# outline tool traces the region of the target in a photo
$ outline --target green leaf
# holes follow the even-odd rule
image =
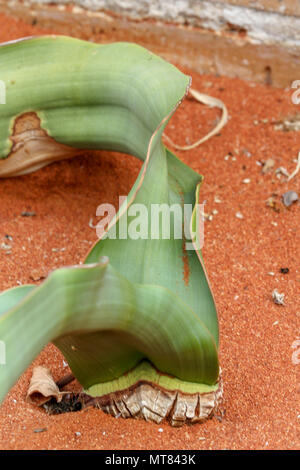
[[[186,250],[186,238],[177,238],[176,230],[183,221],[176,211],[171,212],[170,235],[165,239],[163,229],[164,215],[158,218],[156,237],[151,237],[155,223],[152,209],[155,204],[167,208],[175,204],[181,211],[186,203],[194,207],[199,201],[199,189],[202,177],[178,160],[162,143],[161,139],[164,128],[189,87],[190,79],[171,65],[141,47],[126,43],[99,45],[64,37],[43,37],[0,46],[0,60],[3,65],[3,78],[7,85],[7,105],[0,107],[0,159],[0,169],[13,158],[12,135],[16,118],[29,111],[40,117],[42,127],[56,142],[76,148],[113,150],[133,154],[144,161],[141,171],[123,206],[110,225],[106,236],[95,244],[82,267],[66,268],[55,271],[40,287],[25,286],[10,290],[0,296],[0,338],[6,345],[6,365],[0,365],[1,399],[46,343],[52,341],[60,348],[81,384],[92,393],[106,393],[126,384],[129,388],[136,380],[143,380],[191,393],[215,390],[219,372],[217,349],[218,341],[218,324],[215,305],[206,274],[200,249]],[[32,148],[28,156],[24,150],[12,166],[16,175],[23,171],[26,157],[26,172],[37,168],[36,158],[40,158],[39,167],[60,158],[51,147],[44,159]],[[147,209],[139,215],[139,222],[148,228],[139,238],[130,239],[131,228],[138,228],[134,204]],[[196,245],[200,238],[198,212],[194,210],[190,227],[196,232],[193,241]],[[26,139],[39,139],[32,132]],[[119,236],[120,229],[126,225],[125,231]],[[171,376],[163,379],[161,373]]]

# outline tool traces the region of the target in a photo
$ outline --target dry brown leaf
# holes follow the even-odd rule
[[[190,145],[182,146],[178,145],[171,140],[167,135],[163,134],[166,141],[170,144],[175,148],[179,150],[190,150],[195,148],[215,135],[220,132],[220,130],[224,127],[228,120],[228,112],[226,107],[224,103],[220,100],[211,96],[201,93],[193,89],[188,90],[195,100],[208,106],[221,108],[222,112],[222,115],[220,120],[214,129],[205,136],[196,142]]]
[[[57,402],[61,401],[63,395],[67,392],[61,392],[55,382],[50,372],[46,367],[42,366],[38,366],[34,368],[32,376],[27,393],[26,400],[30,403],[40,406],[47,402],[53,398],[55,398]]]

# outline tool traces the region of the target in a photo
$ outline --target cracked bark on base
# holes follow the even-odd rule
[[[87,405],[95,406],[101,409],[105,412],[115,417],[132,418],[139,418],[159,424],[166,419],[173,426],[177,427],[187,423],[193,423],[202,422],[212,417],[217,410],[222,400],[223,387],[221,378],[219,379],[218,390],[203,394],[186,394],[179,391],[169,391],[160,389],[152,384],[143,382],[131,389],[116,392],[100,397],[91,398],[87,401]]]
[[[221,372],[219,376],[218,387],[216,391],[189,394],[177,390],[173,391],[164,389],[151,382],[141,381],[126,389],[117,391],[98,397],[93,397],[84,392],[77,393],[60,391],[49,370],[41,366],[34,368],[27,395],[27,401],[42,407],[50,414],[54,414],[80,410],[87,407],[94,406],[115,417],[130,418],[138,418],[159,424],[164,420],[177,427],[184,424],[202,422],[212,417],[218,409],[222,400],[223,389]],[[70,374],[59,381],[62,386],[68,384],[74,377]]]

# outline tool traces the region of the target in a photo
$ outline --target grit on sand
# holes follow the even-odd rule
[[[191,73],[194,88],[223,100],[228,107],[230,119],[220,135],[214,137],[193,151],[176,153],[185,162],[205,177],[201,192],[201,202],[206,201],[206,212],[213,215],[205,224],[204,258],[217,303],[220,326],[220,360],[223,372],[224,390],[223,416],[204,423],[175,429],[166,424],[157,425],[137,420],[115,419],[96,409],[51,416],[25,402],[25,396],[32,369],[32,364],[10,392],[0,408],[0,449],[299,449],[300,389],[299,366],[292,359],[294,343],[300,335],[300,239],[299,232],[300,210],[299,202],[286,209],[281,200],[281,195],[291,189],[300,192],[300,173],[287,183],[285,176],[277,177],[275,170],[283,166],[290,173],[294,170],[300,146],[299,132],[276,130],[276,123],[300,112],[300,108],[291,102],[291,90],[283,90],[240,80]],[[0,289],[4,290],[20,283],[37,282],[52,269],[81,262],[97,235],[89,225],[90,218],[96,221],[96,207],[107,201],[118,207],[118,195],[128,193],[142,164],[132,157],[100,151],[66,161],[59,162],[27,176],[0,180],[0,240],[11,246],[10,254],[0,249],[1,264]],[[193,142],[206,133],[214,126],[220,113],[186,98],[167,128],[168,135],[182,145]],[[0,42],[49,32],[2,15],[0,19]],[[33,363],[48,366],[56,379],[66,374],[68,369],[60,352],[52,345],[48,345]],[[285,295],[285,306],[276,305],[271,298],[274,288]],[[266,174],[262,174],[262,165],[270,157],[275,165]],[[34,212],[36,216],[22,217],[24,211]],[[265,202],[273,196],[273,209]],[[287,274],[280,273],[280,268],[290,268]]]

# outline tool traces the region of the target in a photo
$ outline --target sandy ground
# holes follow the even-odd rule
[[[201,197],[206,203],[207,212],[218,211],[205,225],[205,244],[203,253],[217,303],[220,323],[220,357],[225,388],[222,420],[216,417],[206,423],[175,429],[166,424],[159,426],[135,420],[115,419],[96,409],[51,416],[25,402],[25,394],[31,374],[32,365],[23,375],[8,395],[0,409],[0,449],[296,449],[300,449],[300,389],[299,366],[292,359],[294,341],[300,336],[300,238],[299,234],[300,208],[299,202],[287,209],[281,202],[281,195],[292,188],[300,193],[300,173],[287,184],[285,176],[277,177],[274,170],[282,166],[292,173],[300,146],[299,132],[286,132],[275,130],[275,123],[300,111],[291,101],[291,91],[276,89],[239,80],[192,73],[194,88],[222,99],[229,108],[230,121],[220,134],[193,151],[176,153],[191,167],[205,176]],[[11,245],[10,255],[0,249],[0,290],[12,287],[18,282],[27,283],[44,276],[52,269],[82,261],[97,235],[89,226],[90,219],[97,220],[95,216],[97,206],[104,202],[118,203],[118,194],[127,194],[139,171],[140,163],[132,157],[104,152],[93,152],[85,156],[54,164],[28,176],[0,180],[0,240]],[[173,118],[166,132],[181,145],[192,142],[213,127],[219,113],[187,99]],[[0,41],[45,32],[39,28],[2,16],[0,20]],[[47,365],[57,379],[69,372],[60,353],[53,345],[48,345],[33,363]],[[285,306],[275,305],[271,294],[275,288],[285,295]],[[269,158],[274,159],[274,168],[264,175],[261,164]],[[266,205],[266,200],[273,195],[278,211]],[[22,211],[33,211],[36,216],[22,217]],[[289,268],[289,274],[281,274],[280,268]],[[239,211],[243,218],[235,216]]]

